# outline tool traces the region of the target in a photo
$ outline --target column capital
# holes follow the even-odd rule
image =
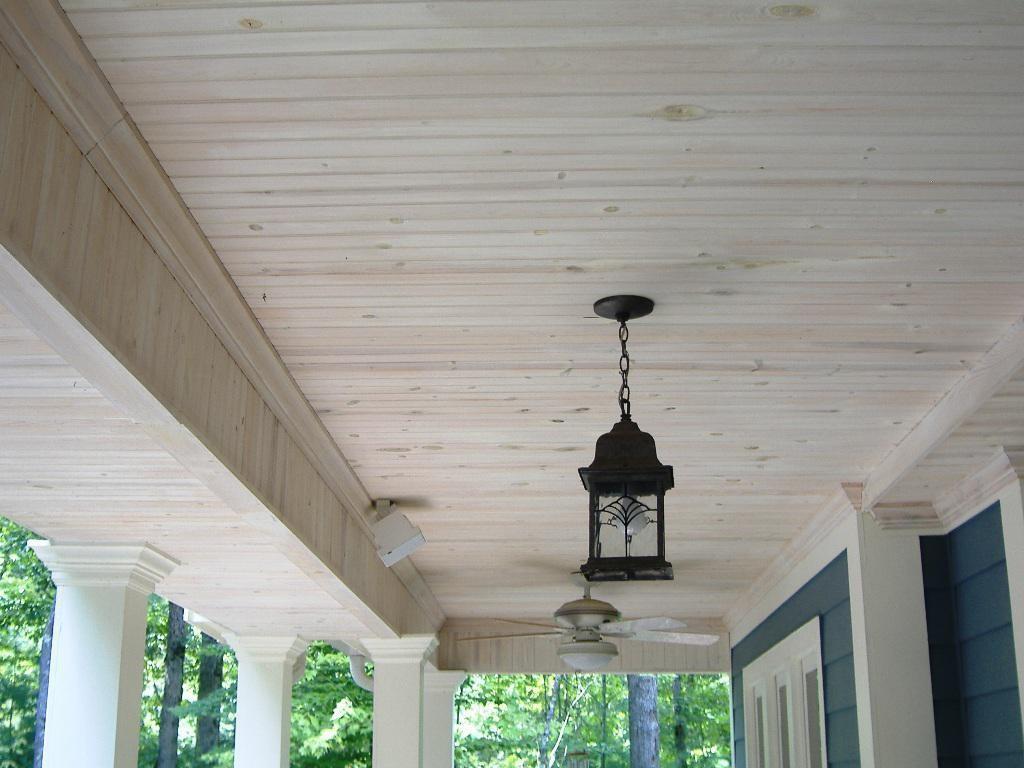
[[[407,635],[396,638],[366,638],[359,640],[369,654],[374,663],[388,662],[422,663],[434,650],[437,646],[437,638],[433,635]]]
[[[257,663],[288,663],[293,664],[306,650],[308,642],[295,635],[277,636],[246,636],[227,633],[223,637],[227,644],[234,649],[237,655]]]
[[[460,670],[446,670],[440,671],[429,668],[424,671],[424,687],[426,691],[453,692],[466,680],[467,672]]]
[[[45,540],[32,540],[29,545],[50,571],[55,586],[86,587],[125,587],[147,595],[181,563],[148,544],[71,543],[55,544]]]

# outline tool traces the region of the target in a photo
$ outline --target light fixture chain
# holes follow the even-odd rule
[[[619,336],[621,347],[621,354],[619,364],[619,368],[622,381],[619,392],[619,398],[620,412],[623,419],[628,420],[631,418],[630,390],[628,381],[628,377],[630,368],[630,359],[627,347],[629,335],[627,324],[625,319],[620,319]]]

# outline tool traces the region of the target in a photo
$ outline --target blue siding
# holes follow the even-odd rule
[[[939,768],[1003,768],[1024,766],[1024,753],[1012,623],[1000,510],[998,502],[946,536],[921,537],[921,546]]]
[[[742,668],[816,616],[821,618],[823,678],[828,763],[831,768],[859,768],[859,750],[853,665],[847,558],[845,551],[829,564],[732,649],[734,744],[734,763],[737,768],[746,768]]]

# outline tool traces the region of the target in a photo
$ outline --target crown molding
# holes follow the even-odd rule
[[[120,203],[260,395],[372,544],[373,539],[369,518],[372,502],[364,486],[300,389],[235,284],[107,80],[56,0],[14,0],[0,4],[0,40]],[[435,628],[442,625],[446,616],[429,587],[410,561],[392,569]]]
[[[938,513],[931,501],[920,501],[916,502],[890,503],[877,503],[869,512],[881,529],[888,530],[911,530],[923,532],[936,531],[941,531],[942,523]]]
[[[930,501],[883,504],[876,505],[871,511],[878,525],[885,530],[899,530],[916,531],[922,534],[943,535],[953,530],[998,499],[1002,491],[1010,484],[1020,480],[1020,473],[1010,455],[1013,450],[999,449],[987,463],[963,478],[945,493]]]
[[[1019,477],[1008,454],[1001,448],[986,465],[964,478],[948,492],[934,501],[934,505],[946,532],[951,531],[976,514],[985,509],[997,500],[1003,490],[1012,483],[1019,482]]]

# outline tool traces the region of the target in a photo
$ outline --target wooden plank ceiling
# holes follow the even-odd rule
[[[1024,5],[1016,0],[855,0],[770,6],[751,1],[467,0],[436,2],[245,3],[234,0],[64,0],[63,5],[306,394],[374,497],[395,497],[430,539],[414,560],[450,617],[543,616],[572,593],[565,576],[585,555],[585,500],[575,472],[615,417],[617,344],[614,325],[591,316],[590,303],[606,294],[637,291],[656,299],[657,312],[632,327],[634,413],[677,472],[667,526],[676,582],[603,588],[627,612],[719,617],[838,485],[862,479],[1021,312],[1024,181]]]
[[[283,625],[310,638],[336,638],[366,635],[369,631],[282,554],[271,540],[216,497],[104,397],[83,377],[0,303],[0,514],[30,526],[35,533],[59,543],[98,540],[114,543],[149,542],[182,563],[158,588],[160,594],[239,634],[278,633]]]

